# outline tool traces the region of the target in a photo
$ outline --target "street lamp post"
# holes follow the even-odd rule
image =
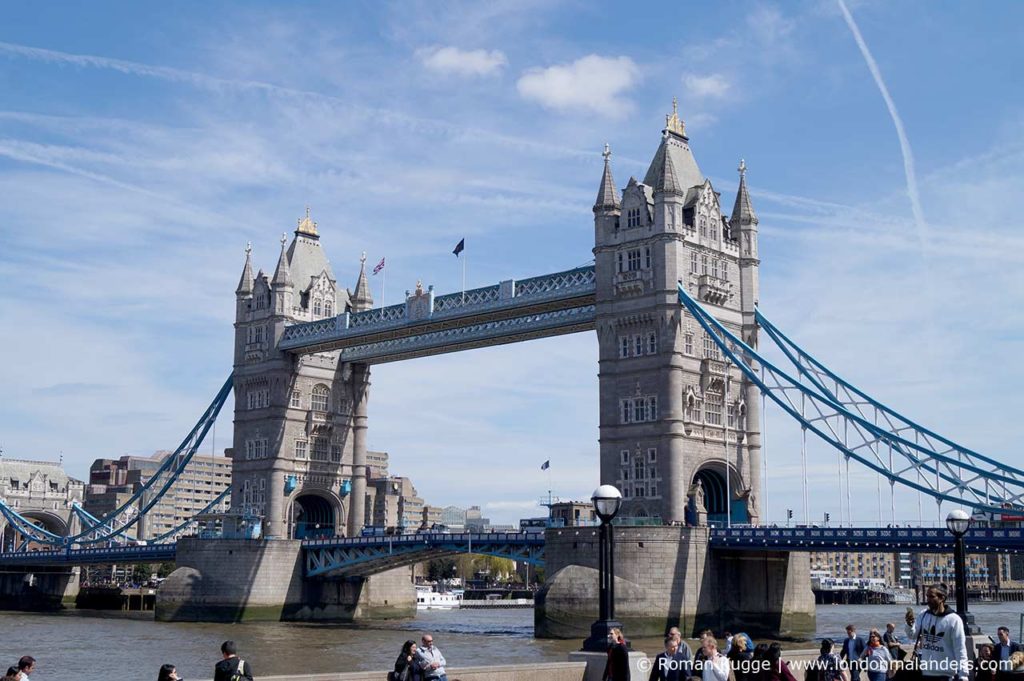
[[[955,509],[948,514],[946,521],[946,527],[955,538],[954,553],[955,587],[956,593],[956,609],[963,622],[966,636],[978,635],[982,632],[976,624],[973,615],[968,612],[966,554],[964,540],[964,536],[970,527],[972,518],[964,511],[960,509]]]
[[[611,522],[620,509],[622,497],[618,489],[611,485],[602,485],[593,492],[592,499],[596,513],[601,522],[599,529],[599,557],[598,561],[599,591],[599,619],[592,624],[590,637],[584,641],[583,651],[604,652],[608,650],[608,633],[613,628],[621,628],[621,624],[615,620],[614,605],[614,539]]]

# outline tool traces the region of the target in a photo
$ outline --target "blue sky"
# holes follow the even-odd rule
[[[618,185],[645,170],[675,95],[698,161],[731,207],[738,160],[743,156],[761,227],[762,311],[811,351],[899,410],[983,452],[1017,463],[1021,372],[1024,238],[1018,204],[1024,185],[1019,40],[1024,8],[1020,3],[849,2],[848,6],[903,121],[923,220],[912,213],[905,162],[892,115],[837,3],[654,3],[629,11],[620,4],[546,1],[478,3],[137,3],[4,5],[0,13],[0,320],[5,330],[0,438],[5,457],[55,459],[62,451],[69,471],[83,478],[93,458],[175,447],[230,370],[234,293],[247,240],[260,267],[274,267],[278,239],[310,205],[340,283],[354,287],[361,251],[373,262],[387,256],[388,303],[421,280],[442,292],[458,290],[461,272],[450,249],[465,236],[471,286],[578,266],[591,260],[593,203],[607,140]],[[585,334],[374,368],[369,445],[392,452],[392,470],[410,476],[429,503],[481,504],[496,521],[533,514],[549,483],[539,464],[549,458],[555,494],[585,498],[597,483],[596,338]],[[771,413],[768,428],[770,518],[783,516],[781,499],[799,490],[799,447],[794,430]],[[855,518],[876,518],[875,479],[866,473],[854,478]],[[814,486],[834,492],[835,456],[811,445]],[[917,495],[896,492],[900,517],[917,518]],[[217,450],[229,445],[230,416],[218,424]],[[827,495],[811,494],[811,517],[829,509]]]

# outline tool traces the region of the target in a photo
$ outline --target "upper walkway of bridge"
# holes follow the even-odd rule
[[[341,350],[343,361],[374,364],[569,333],[594,329],[595,269],[592,265],[521,280],[507,280],[491,286],[437,296],[429,289],[420,288],[403,303],[359,312],[347,312],[331,318],[295,324],[286,328],[279,344],[280,349],[298,353],[308,353]]]

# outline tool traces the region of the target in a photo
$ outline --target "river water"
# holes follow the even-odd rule
[[[107,677],[123,681],[153,681],[162,662],[175,663],[184,679],[211,679],[213,665],[219,658],[219,644],[226,639],[236,640],[242,657],[249,661],[258,676],[349,671],[390,668],[404,640],[418,640],[422,631],[431,631],[451,666],[467,666],[565,660],[567,652],[578,649],[579,641],[534,640],[532,609],[421,611],[415,619],[376,626],[354,625],[312,625],[284,623],[219,624],[155,623],[150,613],[121,614],[70,610],[51,614],[0,612],[0,663],[5,668],[27,653],[39,659],[31,681],[73,681]],[[894,620],[901,630],[906,606],[832,606],[818,606],[818,637],[842,637],[845,625],[853,622],[862,632]],[[1017,640],[1024,603],[975,604],[970,607],[983,631],[993,634],[998,625],[1007,625]],[[660,640],[634,640],[634,648],[653,654],[661,648]],[[787,644],[793,647],[812,647],[807,644]]]

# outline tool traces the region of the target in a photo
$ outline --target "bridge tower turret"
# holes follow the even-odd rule
[[[759,299],[758,219],[754,211],[745,179],[746,169],[745,161],[741,159],[738,169],[739,175],[739,184],[730,222],[730,231],[739,244],[740,305],[742,318],[742,329],[741,338],[750,346],[756,349],[758,344],[758,330],[755,314]],[[761,439],[759,401],[760,392],[756,385],[744,377],[743,386],[745,408],[742,420],[746,436],[746,449],[748,454],[750,474],[750,506],[753,514],[758,518],[763,517],[763,498],[761,486]]]
[[[359,411],[365,428],[367,368],[339,363],[339,351],[296,356],[278,349],[278,342],[288,324],[333,318],[351,308],[349,291],[338,288],[331,266],[321,248],[318,230],[307,210],[290,242],[282,236],[281,252],[271,281],[261,270],[254,278],[249,249],[237,295],[234,376],[235,414],[232,485],[232,510],[264,517],[264,535],[270,538],[287,538],[315,533],[322,536],[358,531],[363,521],[362,497],[365,493],[365,434],[358,434]],[[345,499],[351,487],[354,499]],[[362,455],[355,451],[362,444]]]
[[[748,286],[756,286],[756,268],[741,278],[739,237],[722,214],[718,193],[699,170],[675,101],[659,146],[642,182],[630,177],[619,202],[614,189],[607,155],[595,213],[596,325],[599,342],[600,435],[601,482],[618,486],[624,494],[623,512],[630,516],[657,516],[667,522],[686,522],[688,506],[703,501],[711,520],[724,520],[730,507],[733,522],[745,522],[755,515],[749,494],[758,496],[745,443],[750,440],[743,419],[751,394],[742,387],[740,371],[725,364],[712,341],[678,304],[677,285],[681,282],[720,319],[738,331],[746,323],[740,307]],[[704,494],[694,492],[699,481]]]

